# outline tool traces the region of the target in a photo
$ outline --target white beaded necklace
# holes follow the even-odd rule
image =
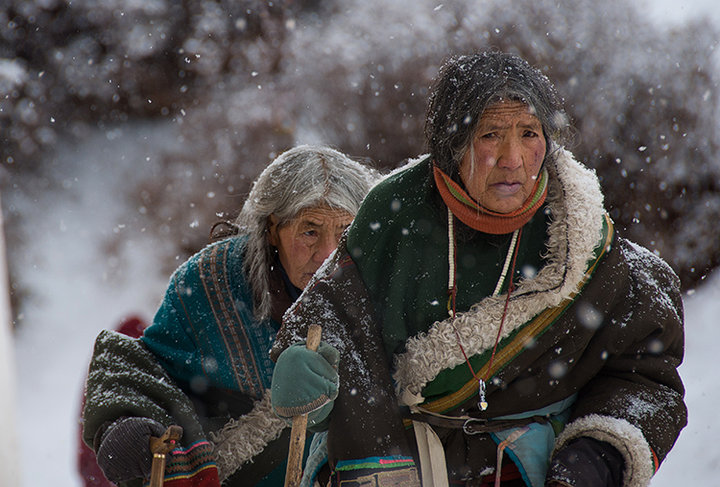
[[[457,293],[456,258],[456,247],[454,225],[454,216],[448,206],[448,262],[449,266],[448,287],[449,300],[448,305],[448,312],[451,318],[456,318],[455,298]],[[517,242],[518,242],[522,227],[514,231],[500,277],[491,296],[499,295],[511,264],[514,272]],[[486,380],[477,376],[472,367],[461,343],[459,333],[452,322],[458,344],[473,377],[478,381],[479,389],[479,399],[478,406],[482,412],[487,409],[488,405],[485,395],[486,387]],[[501,334],[508,307],[510,295],[513,289],[512,276],[499,329],[488,365],[488,374],[490,373],[492,364]]]

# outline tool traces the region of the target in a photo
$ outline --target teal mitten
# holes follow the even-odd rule
[[[308,429],[315,431],[322,430],[332,409],[333,403],[338,394],[339,378],[337,371],[337,366],[339,362],[339,351],[325,342],[320,342],[317,352],[307,349],[303,343],[293,345],[281,353],[275,366],[272,379],[271,394],[273,408],[277,415],[283,418],[291,418],[297,415],[308,413]]]

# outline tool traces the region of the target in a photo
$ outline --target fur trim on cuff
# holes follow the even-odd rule
[[[270,390],[266,390],[261,400],[257,401],[251,411],[236,420],[231,419],[224,427],[215,433],[210,433],[210,437],[215,447],[215,453],[219,477],[221,482],[230,476],[244,464],[263,451],[270,442],[280,437],[284,428],[288,427],[288,422],[276,416],[272,409]]]
[[[652,451],[640,429],[625,420],[608,416],[594,415],[589,415],[578,419],[567,425],[556,441],[554,450],[557,451],[571,440],[580,437],[588,437],[611,444],[622,454],[625,463],[623,485],[630,487],[647,487],[654,473]]]

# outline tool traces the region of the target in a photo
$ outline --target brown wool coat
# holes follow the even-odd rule
[[[569,422],[556,439],[555,450],[582,435],[610,443],[622,454],[625,463],[624,486],[645,486],[687,422],[683,386],[677,370],[683,355],[683,314],[678,279],[666,263],[647,250],[616,235],[610,238],[591,276],[586,278],[587,264],[599,242],[604,219],[601,193],[595,175],[561,151],[549,169],[551,181],[547,201],[556,217],[548,228],[548,264],[534,278],[521,283],[510,301],[511,310],[503,330],[504,343],[497,355],[506,357],[487,390],[488,409],[483,413],[477,410],[477,395],[458,395],[447,414],[489,418],[535,410],[577,394]],[[304,337],[308,323],[322,324],[324,339],[341,350],[340,391],[331,416],[328,438],[330,468],[342,460],[415,453],[413,433],[403,426],[400,404],[410,395],[417,394],[442,371],[465,363],[457,345],[454,328],[461,334],[468,357],[485,352],[494,344],[504,296],[486,298],[455,318],[433,323],[428,332],[408,339],[405,352],[386,361],[380,324],[357,267],[342,243],[336,255],[321,269],[297,303],[288,312],[272,353],[275,359],[284,348]],[[462,468],[478,472],[495,465],[495,445],[487,435],[467,436],[460,430],[434,427],[444,446],[450,474],[464,475]]]

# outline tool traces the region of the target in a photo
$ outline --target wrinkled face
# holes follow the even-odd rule
[[[514,101],[502,101],[489,106],[483,113],[479,121],[475,137],[460,164],[460,176],[470,195],[483,207],[499,213],[509,213],[520,208],[532,192],[546,153],[546,143],[541,123],[525,103]]]
[[[278,249],[280,260],[290,280],[296,287],[303,289],[318,268],[336,247],[342,233],[352,221],[353,216],[344,210],[332,209],[326,205],[302,210],[296,217],[280,227],[276,215],[269,216],[269,243]]]

